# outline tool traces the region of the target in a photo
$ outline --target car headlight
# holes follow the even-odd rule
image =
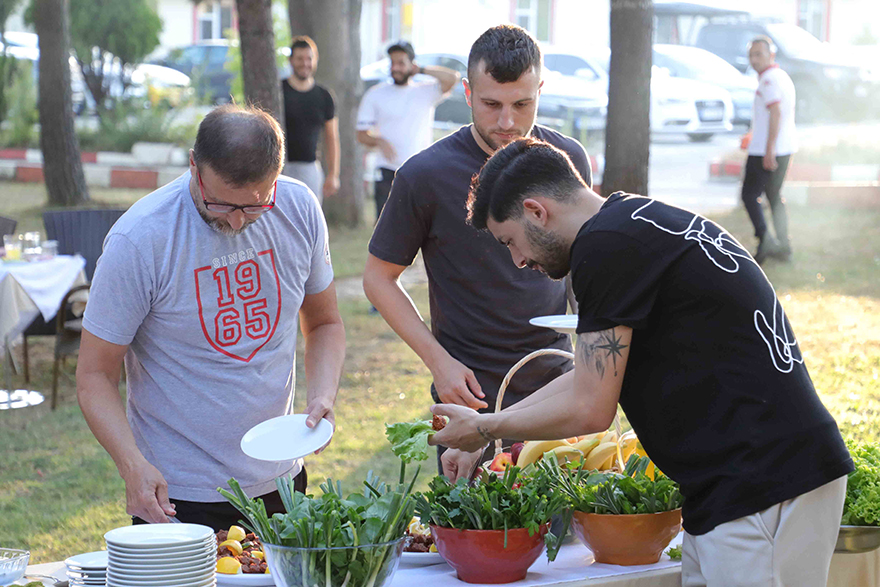
[[[840,80],[844,73],[842,69],[831,67],[826,67],[823,71],[825,77],[832,80]]]

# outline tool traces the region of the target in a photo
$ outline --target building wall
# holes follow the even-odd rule
[[[554,19],[553,45],[574,50],[579,45],[596,45],[609,46],[610,10],[610,0],[556,0]]]
[[[190,44],[194,42],[194,8],[191,0],[159,0],[157,7],[158,13],[163,22],[163,29],[160,35],[160,46],[166,48],[176,47]]]

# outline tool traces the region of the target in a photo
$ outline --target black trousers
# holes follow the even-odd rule
[[[376,207],[376,217],[377,221],[388,198],[392,185],[395,173],[395,171],[390,169],[380,167],[381,176],[380,180],[375,181],[374,186],[374,196]]]
[[[762,239],[768,230],[761,203],[761,194],[766,194],[770,207],[777,239],[784,245],[788,245],[788,222],[785,204],[780,192],[790,160],[790,155],[786,155],[777,157],[777,170],[769,171],[763,168],[763,157],[750,155],[747,160],[741,196],[755,230],[755,236]]]
[[[244,516],[227,501],[206,503],[171,499],[170,501],[176,506],[176,517],[180,522],[205,525],[211,527],[215,532],[219,530],[228,530],[230,526],[237,525]],[[276,491],[260,496],[264,503],[269,518],[275,513],[285,513],[280,494]],[[294,489],[302,494],[306,492],[308,476],[304,466],[301,471],[294,479]],[[146,521],[136,516],[132,516],[132,525],[146,524]]]

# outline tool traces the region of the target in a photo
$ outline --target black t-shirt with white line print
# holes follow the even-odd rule
[[[579,304],[578,333],[601,331],[621,325],[634,329],[619,402],[647,452],[661,470],[680,484],[684,497],[683,524],[692,535],[704,534],[718,525],[754,513],[817,488],[850,472],[854,466],[835,422],[817,396],[793,332],[771,283],[743,246],[720,226],[691,212],[639,196],[615,192],[580,230],[571,250],[573,288]],[[606,356],[613,369],[613,352]]]

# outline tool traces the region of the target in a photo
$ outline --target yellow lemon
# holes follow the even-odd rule
[[[267,568],[265,572],[265,574],[270,574],[270,571],[268,567]]]
[[[234,525],[229,528],[227,539],[230,540],[243,541],[246,537],[246,533],[244,529],[236,525]]]
[[[218,546],[221,548],[226,547],[236,556],[241,555],[243,550],[241,543],[237,540],[230,539],[223,542]]]
[[[429,552],[436,553],[434,552],[438,552],[437,548],[435,544],[431,544],[429,548]]]
[[[258,550],[254,550],[250,552],[250,556],[259,560],[264,560],[264,553]]]
[[[236,574],[240,573],[241,563],[233,557],[222,557],[217,561],[216,568],[216,572],[224,574]]]

